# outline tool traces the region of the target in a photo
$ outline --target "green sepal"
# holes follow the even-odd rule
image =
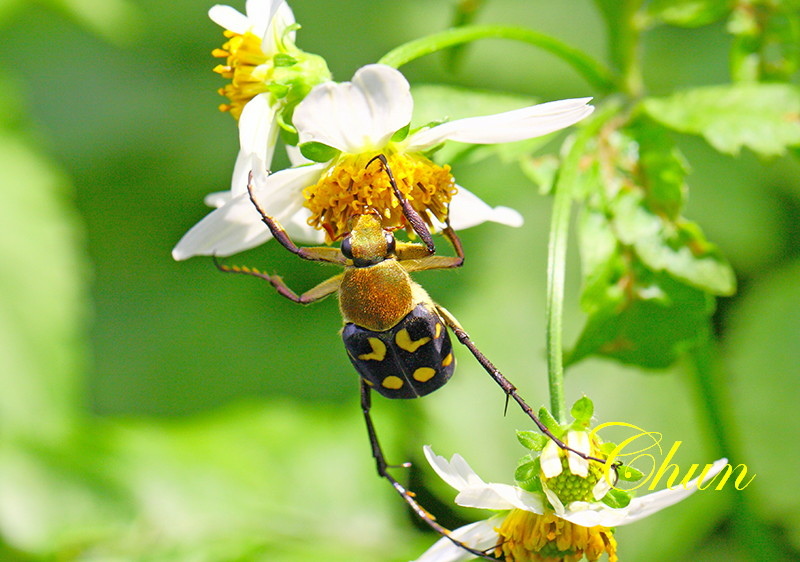
[[[408,136],[410,129],[410,123],[404,127],[398,130],[393,134],[391,138],[391,142],[399,142],[403,140]]]
[[[538,416],[540,420],[556,437],[561,438],[565,432],[558,422],[545,407],[541,407],[539,411]]]
[[[614,488],[608,491],[601,501],[605,504],[612,508],[624,508],[628,506],[632,498],[628,492]]]
[[[515,471],[515,481],[519,487],[529,492],[542,492],[542,488],[540,476],[541,472],[540,462],[538,456],[534,459],[529,454],[521,459]]]
[[[630,466],[626,465],[620,465],[616,470],[618,479],[622,481],[635,482],[643,478],[644,474],[640,471]]]
[[[525,430],[517,430],[516,435],[518,440],[522,446],[530,450],[537,451],[541,451],[542,449],[549,440],[545,435],[537,431]]]
[[[589,426],[592,417],[594,413],[594,406],[592,400],[586,396],[583,396],[574,403],[571,409],[571,414],[577,424],[584,428]]]
[[[302,155],[306,158],[315,162],[328,162],[337,156],[340,152],[339,150],[319,142],[307,142],[299,146]]]
[[[617,446],[618,445],[612,442],[603,442],[599,447],[601,452],[607,457],[613,453]]]
[[[287,67],[294,66],[298,61],[295,57],[285,53],[276,53],[273,58],[273,63],[275,67]]]

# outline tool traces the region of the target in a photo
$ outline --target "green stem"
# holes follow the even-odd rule
[[[554,198],[548,249],[546,323],[546,340],[548,364],[548,376],[551,410],[552,416],[561,423],[566,423],[566,404],[563,385],[564,372],[563,361],[563,311],[567,245],[574,186],[577,180],[580,159],[585,152],[587,144],[600,130],[605,123],[618,112],[618,105],[614,103],[608,105],[579,131],[570,149],[564,158],[554,188]]]
[[[559,57],[572,67],[588,82],[602,93],[609,93],[616,89],[615,78],[606,67],[583,52],[557,39],[532,30],[510,26],[487,26],[468,26],[450,29],[406,43],[392,50],[380,59],[379,63],[397,68],[420,57],[458,45],[481,39],[492,38],[515,40],[538,47]]]

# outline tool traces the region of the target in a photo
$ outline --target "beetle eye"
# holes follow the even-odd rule
[[[385,238],[387,247],[387,255],[395,253],[396,246],[395,239],[392,232],[388,231],[384,231]]]
[[[341,245],[341,251],[344,256],[348,259],[353,259],[351,243],[351,237],[348,233],[343,239]]]

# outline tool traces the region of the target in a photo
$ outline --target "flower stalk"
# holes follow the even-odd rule
[[[602,93],[609,93],[616,90],[616,79],[609,69],[585,53],[553,37],[533,30],[511,26],[491,25],[469,26],[450,29],[408,42],[392,50],[381,58],[379,62],[396,68],[421,57],[459,45],[482,39],[507,39],[522,42],[542,49],[556,56],[569,65],[591,85]]]

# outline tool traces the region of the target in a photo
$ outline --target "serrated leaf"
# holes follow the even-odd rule
[[[720,20],[730,12],[730,2],[726,0],[653,0],[647,4],[647,15],[652,19],[672,25],[686,27],[697,27],[709,24]]]
[[[518,440],[522,446],[530,450],[536,451],[540,451],[548,441],[547,437],[538,431],[522,430],[518,430],[516,433]]]
[[[746,147],[764,156],[776,156],[784,154],[788,147],[800,145],[800,89],[794,85],[753,83],[706,87],[681,92],[666,98],[649,98],[643,101],[643,108],[652,118],[666,126],[684,133],[701,135],[718,151],[730,154],[738,154],[742,147]]]
[[[586,396],[583,396],[574,403],[571,409],[571,414],[575,421],[587,427],[594,413],[594,406],[592,400]]]
[[[584,288],[581,297],[581,305],[588,315],[586,324],[572,351],[566,357],[566,363],[572,364],[592,354],[614,358],[620,361],[650,368],[666,368],[688,347],[695,344],[706,333],[709,317],[714,309],[714,301],[708,294],[675,279],[667,273],[651,271],[633,252],[619,245],[610,233],[614,231],[608,218],[601,212],[584,209],[580,219],[581,247],[584,268]]]
[[[639,259],[652,271],[665,271],[690,285],[716,295],[732,295],[736,288],[735,275],[730,265],[715,246],[707,241],[697,225],[685,219],[670,221],[652,211],[645,203],[643,194],[631,190],[620,194],[611,205],[614,216],[612,221],[614,230],[622,243],[634,249]]]

